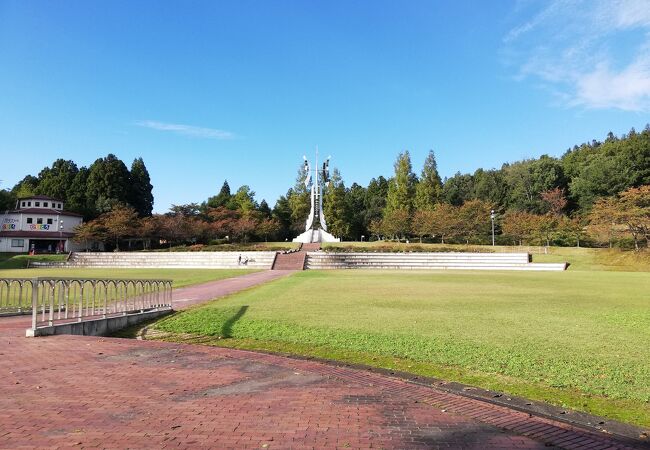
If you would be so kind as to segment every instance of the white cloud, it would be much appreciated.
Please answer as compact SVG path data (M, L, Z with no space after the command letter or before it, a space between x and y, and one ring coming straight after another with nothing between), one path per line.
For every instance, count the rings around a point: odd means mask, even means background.
M556 92L558 97L565 105L597 109L618 109L630 111L650 111L650 0L555 0L549 3L543 3L543 8L515 27L504 37L504 55L509 55L509 62L517 67L516 79L532 79L543 84L550 91Z
M137 121L135 124L139 126L161 131L167 131L186 136L209 139L226 140L235 138L234 134L230 132L222 130L182 124L165 123L151 120L146 120L142 121Z

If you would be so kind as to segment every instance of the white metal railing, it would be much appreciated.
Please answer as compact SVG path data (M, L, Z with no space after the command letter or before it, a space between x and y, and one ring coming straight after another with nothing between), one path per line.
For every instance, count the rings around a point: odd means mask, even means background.
M77 321L155 310L170 309L172 305L172 280L160 279L105 279L83 278L59 278L40 277L36 278L0 278L0 313L24 313L32 311L32 329L64 322Z

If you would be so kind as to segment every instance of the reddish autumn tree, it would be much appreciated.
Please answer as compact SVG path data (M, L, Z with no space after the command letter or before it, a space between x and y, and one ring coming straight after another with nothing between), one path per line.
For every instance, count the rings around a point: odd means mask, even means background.
M519 245L523 245L523 241L528 241L535 235L537 228L537 223L539 216L527 212L519 211L508 211L503 217L502 223L501 225L503 234L509 237Z
M436 215L434 211L426 209L424 210L419 210L414 213L411 225L412 229L412 233L419 237L420 243L422 242L422 238L427 235L431 236L435 236L435 227Z
M238 211L229 209L225 207L208 208L207 216L210 220L212 230L215 235L221 237L233 235L237 226L236 222L240 219L241 215Z
M619 194L617 217L617 221L625 225L628 231L633 237L636 251L639 249L639 241L642 237L647 242L650 237L650 185L645 185L637 188L631 188Z
M563 213L563 211L567 204L567 200L565 196L564 190L560 188L557 188L540 193L540 196L543 203L547 208L549 213L557 217L561 216Z
M265 242L268 241L269 237L277 236L281 229L281 224L277 219L273 218L266 218L257 223L256 234L264 238Z
M622 226L618 222L619 205L617 197L602 198L596 201L593 206L588 217L588 221L590 225L590 230L595 236L607 241L609 247L612 248L612 242L617 233L621 232Z
M116 250L119 250L119 241L120 239L133 233L137 226L138 220L138 213L131 207L123 206L119 205L112 208L110 211L103 214L97 219L99 223L105 231L107 237L110 237L115 242Z
M382 230L385 235L394 237L398 239L405 237L410 231L410 213L405 209L396 209L394 210L390 210L386 212L381 225Z
M481 200L471 200L465 202L460 208L458 212L459 217L458 224L460 235L462 235L467 244L481 236L489 236L491 229L491 222L490 217L493 206L489 203Z
M254 233L256 229L259 222L252 214L246 214L241 217L233 222L231 231L233 239L243 242L247 242Z
M444 245L446 238L452 238L458 235L460 230L461 222L459 211L459 208L447 203L440 203L435 206L433 221L433 232L441 237L441 241Z

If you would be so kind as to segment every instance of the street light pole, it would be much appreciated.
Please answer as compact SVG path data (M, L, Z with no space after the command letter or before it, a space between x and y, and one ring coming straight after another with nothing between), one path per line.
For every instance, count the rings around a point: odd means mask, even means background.
M492 239L492 246L495 246L495 211L493 210L491 210L490 218L491 218Z
M63 220L60 220L59 227L60 240L59 247L61 252L63 252L65 251L65 247L63 243L62 235L64 223Z

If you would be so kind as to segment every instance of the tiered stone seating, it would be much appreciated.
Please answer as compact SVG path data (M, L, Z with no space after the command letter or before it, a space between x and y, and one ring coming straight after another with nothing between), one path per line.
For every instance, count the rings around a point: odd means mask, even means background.
M262 269L271 269L277 253L269 251L261 252L113 252L73 253L65 266L70 267L125 268L195 268ZM241 263L238 259L241 255Z
M308 252L305 267L309 269L419 269L426 270L430 269L483 270L526 270L549 271L561 271L567 268L567 263L531 263L529 253L421 253L417 252L409 253L344 253Z

